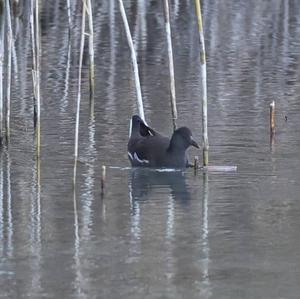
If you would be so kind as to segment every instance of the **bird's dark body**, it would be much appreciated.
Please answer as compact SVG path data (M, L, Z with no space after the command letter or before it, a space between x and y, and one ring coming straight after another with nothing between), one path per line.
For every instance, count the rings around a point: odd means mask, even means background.
M151 136L140 138L134 138L129 141L128 146L128 150L129 152L137 155L140 160L149 161L149 163L142 163L135 159L129 160L132 162L132 166L162 167L186 167L187 163L187 158L185 152L180 152L176 153L169 150L170 139L161 135L159 139L155 136Z
M136 167L140 166L145 167L154 167L159 168L163 167L168 168L184 168L188 166L188 161L186 153L186 149L191 145L198 147L198 146L192 138L190 130L184 127L180 128L175 131L170 139L162 135L146 125L137 115L132 117L131 132L128 144L128 156L132 166Z

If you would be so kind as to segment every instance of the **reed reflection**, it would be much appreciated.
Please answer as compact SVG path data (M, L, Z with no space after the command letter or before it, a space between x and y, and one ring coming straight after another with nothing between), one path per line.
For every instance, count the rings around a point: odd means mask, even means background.
M11 184L11 161L9 153L6 147L0 151L0 252L2 256L11 257L13 256L13 236L14 232L13 221L12 207Z
M79 233L79 221L77 203L76 190L76 186L74 186L73 193L73 199L74 219L74 252L73 257L75 268L75 281L74 283L76 291L76 295L82 294L81 282L83 281L82 276L83 278L82 271L82 265L81 261L80 256L81 241Z
M69 40L67 44L68 50L67 58L65 75L64 84L63 95L61 99L60 108L60 113L63 114L66 112L68 104L69 89L70 81L70 75L71 57L71 43Z
M4 182L3 175L4 177L3 170L3 151L0 151L0 251L1 255L3 255L4 247L3 248L4 230Z
M82 196L82 225L81 236L87 239L91 238L90 237L91 230L93 223L93 209L94 197L95 175L95 162L97 153L96 149L95 132L95 119L93 118L89 120L88 131L88 139L89 137L88 143L86 147L85 152L89 160L86 164L86 171L83 173L84 177L84 188Z
M139 267L151 267L146 258L149 253L147 249L149 242L160 242L159 246L162 250L158 256L164 255L163 260L154 267L158 273L163 273L171 285L175 285L178 290L186 288L184 281L188 280L195 281L197 291L202 298L211 298L212 292L210 277L209 210L209 179L207 173L199 174L194 178L197 182L195 187L190 186L187 182L188 173L180 171L162 172L146 169L132 169L130 174L129 187L129 195L131 206L131 258L139 263Z
M40 159L36 158L32 167L33 172L31 192L31 205L30 218L31 222L30 227L30 246L31 254L36 257L33 262L33 266L35 270L32 274L32 293L38 293L42 291L41 272L42 255L41 234L41 184L40 179L41 175L40 170L41 170L40 163Z
M165 191L167 188L166 205L167 212L166 214L167 218L164 223L164 228L162 228L165 232L164 240L167 250L167 255L172 256L175 232L174 233L176 219L175 210L175 202L178 201L182 205L186 205L191 198L185 179L185 174L181 171L162 171L147 169L132 169L130 174L129 187L129 195L131 210L131 252L136 256L142 252L140 246L143 235L141 227L142 215L141 206L141 202L150 199L151 195L158 192L160 197L165 195ZM173 267L172 260L168 258L168 262L166 266L168 272L173 272Z
M202 243L201 245L202 249L202 274L202 279L204 287L202 293L202 295L206 298L210 298L212 294L210 285L209 270L210 257L209 238L208 240L209 234L209 217L208 210L209 188L209 182L208 173L204 171L203 176L203 196L202 219L202 233L201 237Z
M13 254L13 236L14 230L13 226L12 205L11 184L11 160L10 155L8 149L6 149L4 153L5 165L5 179L6 185L4 197L4 202L6 202L6 209L4 210L6 218L5 228L6 232L7 256L12 258Z
M33 167L32 191L31 210L31 244L33 249L38 247L39 248L41 244L41 195L40 174L40 159L36 159L35 164Z

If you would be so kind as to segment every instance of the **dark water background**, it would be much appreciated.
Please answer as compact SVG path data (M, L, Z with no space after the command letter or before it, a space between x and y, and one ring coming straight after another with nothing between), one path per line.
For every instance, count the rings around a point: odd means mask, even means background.
M177 172L161 172L129 169L126 150L129 117L136 112L135 92L129 52L117 1L94 1L96 73L96 94L94 117L90 117L87 55L84 60L83 89L80 124L79 166L75 194L72 187L74 139L81 15L81 1L71 2L73 27L70 48L68 42L68 21L65 1L42 1L42 155L40 166L36 164L33 144L31 54L30 29L28 19L29 1L24 1L22 18L13 22L16 33L12 98L12 134L9 149L2 149L0 156L0 298L250 298L300 298L300 187L298 182L300 178L300 2L296 0L204 1L203 11L208 67L210 161L212 165L238 165L237 173L214 173L194 175L193 171ZM172 133L172 125L170 117L168 64L162 5L161 1L125 0L125 4L138 55L146 118L153 127L167 135ZM172 0L171 7L179 123L191 127L195 138L201 141L201 121L199 47L193 0ZM276 100L277 124L275 144L270 148L269 131L269 103ZM100 177L102 164L108 165L105 198L100 195ZM202 154L191 148L190 157Z

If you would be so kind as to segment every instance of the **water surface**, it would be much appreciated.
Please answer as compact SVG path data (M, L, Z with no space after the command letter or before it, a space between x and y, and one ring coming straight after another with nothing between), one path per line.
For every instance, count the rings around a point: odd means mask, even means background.
M65 1L45 1L42 11L42 153L40 164L36 163L33 142L30 29L28 20L29 4L24 4L23 15L14 25L16 30L12 99L12 133L10 146L1 150L0 158L0 298L265 298L299 298L300 260L300 204L299 200L300 104L299 99L300 83L300 3L296 1L233 1L205 1L203 9L208 71L210 161L212 165L238 165L238 171L233 173L195 173L191 170L167 172L129 168L126 148L129 118L136 112L135 92L129 52L117 1L96 1L94 12L96 69L96 91L94 112L89 105L88 56L84 60L80 130L79 163L75 193L72 185L74 142L81 13L80 3L72 3L72 43L68 43L68 23ZM168 63L162 4L158 1L129 1L125 4L138 56L146 118L149 124L166 135L170 135L172 131L169 91ZM201 140L201 120L199 50L197 28L193 2L173 0L171 4L179 125L190 126L196 139ZM274 144L270 147L269 132L269 103L276 100L276 135ZM107 179L105 195L101 196L100 180L102 164L107 166ZM191 158L202 153L192 148L189 152Z

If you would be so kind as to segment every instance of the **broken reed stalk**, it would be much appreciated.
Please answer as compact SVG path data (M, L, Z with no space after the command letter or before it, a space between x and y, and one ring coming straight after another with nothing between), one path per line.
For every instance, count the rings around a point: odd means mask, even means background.
M79 64L78 83L77 104L76 120L75 129L75 140L74 157L75 161L74 162L74 175L73 182L75 186L76 178L77 161L78 157L78 146L79 126L80 109L81 95L81 83L82 71L83 57L85 38L85 23L86 7L84 3L83 2L82 10L82 14L81 35L80 49Z
M91 0L87 0L86 5L87 3L87 9L86 7L88 17L89 31L89 72L90 90L90 94L91 106L93 106L94 98L94 89L95 85L94 81L95 75L94 53L94 37L93 22L92 7Z
M208 152L209 152L208 133L208 128L207 121L208 123L207 108L207 80L206 59L205 46L203 29L202 20L201 7L200 0L195 0L196 12L198 23L199 36L200 46L200 56L202 80L202 125L203 147L203 166L207 166L209 161L209 157Z
M7 67L7 79L6 100L6 124L5 122L6 128L6 138L7 142L9 141L10 133L10 116L11 96L11 86L12 66L12 45L13 47L12 41L13 37L12 36L12 29L11 16L10 1L6 0L6 17L8 29L7 32L7 46L8 50Z
M164 0L164 7L165 25L168 47L169 68L170 78L170 98L171 102L172 118L173 128L175 132L176 129L177 110L176 105L176 97L175 82L174 67L173 52L172 43L171 30L170 21L169 0Z
M4 0L0 0L0 144L2 143L3 135L3 97L4 93L3 86L3 75L4 55L4 29L5 23L4 4Z
M36 132L36 143L37 157L40 157L41 135L41 130L40 125L41 127L40 116L40 109L41 105L40 100L40 56L40 34L39 25L40 27L39 20L39 0L35 0L35 32L36 36L35 40L36 44L35 43L36 49L36 63L35 78L36 100L37 113Z
M194 158L194 166L193 164L194 168L194 174L198 174L197 173L199 166L199 158L200 157L196 156Z
M275 133L275 101L272 101L271 105L270 103L270 134L272 137Z
M140 81L138 67L135 50L134 47L130 30L124 6L122 0L119 0L119 2L120 10L124 25L128 43L131 53L131 58L134 72L135 80L135 84L137 97L137 101L139 113L139 115L144 122L145 118L143 106L142 95Z

